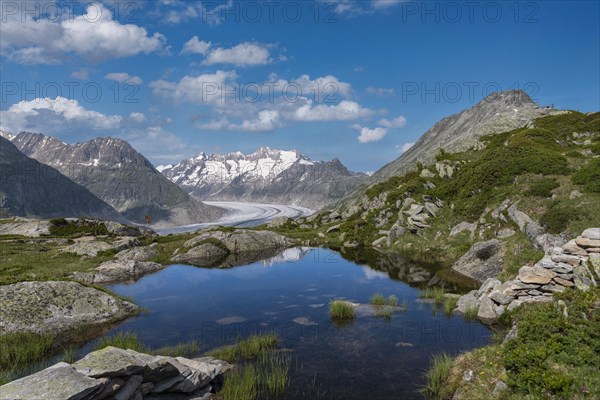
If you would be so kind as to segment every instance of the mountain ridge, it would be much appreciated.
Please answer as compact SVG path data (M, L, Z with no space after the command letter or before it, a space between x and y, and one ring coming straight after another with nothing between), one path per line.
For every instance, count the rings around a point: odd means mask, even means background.
M417 161L424 164L433 162L438 151L442 149L448 152L458 152L467 150L472 147L480 146L478 139L482 136L489 134L495 134L523 127L528 123L541 116L557 114L562 111L540 106L532 100L528 94L522 90L508 90L490 94L473 106L441 119L430 128L416 141L414 145L399 157L384 166L374 173L368 183L375 183L415 169Z
M155 226L169 226L212 221L221 214L221 210L204 204L194 199L158 172L151 162L124 140L110 137L98 138L74 144L67 144L53 137L37 133L23 132L12 138L12 143L24 154L55 168L69 178L85 187L98 197L109 204L129 220L139 223L145 223L144 216L149 214Z
M299 205L311 208L320 208L338 200L366 180L366 175L349 171L338 158L328 161L314 161L296 150L283 150L260 146L254 153L245 154L239 151L220 154L207 154L202 152L177 164L157 167L165 176L195 197L202 200L236 200L264 202Z
M25 155L12 143L3 134L0 138L0 179L2 183L0 190L0 216L15 216L41 218L72 217L85 217L122 222L127 222L125 218L121 215L108 204L95 196L87 189L61 174L58 170Z

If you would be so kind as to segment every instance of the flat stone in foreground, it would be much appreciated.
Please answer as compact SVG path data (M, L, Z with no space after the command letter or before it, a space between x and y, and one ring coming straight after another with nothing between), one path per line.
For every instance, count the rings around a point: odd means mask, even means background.
M0 387L0 399L21 400L80 400L89 398L94 394L101 390L105 384L104 381L87 377L80 374L73 367L66 363L59 363L49 368L34 374L9 383Z

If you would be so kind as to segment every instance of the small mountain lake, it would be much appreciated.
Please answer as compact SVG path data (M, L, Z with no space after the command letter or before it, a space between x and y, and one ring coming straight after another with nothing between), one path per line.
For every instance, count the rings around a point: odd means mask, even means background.
M419 300L418 289L398 279L391 279L390 274L346 260L338 253L327 249L293 248L274 258L232 269L204 269L191 266L174 265L131 284L119 284L108 287L119 294L130 297L148 311L119 325L109 333L135 332L144 343L155 348L193 339L201 343L204 352L255 333L276 333L279 338L278 348L287 350L292 357L291 382L285 398L307 398L305 388L311 385L327 399L422 399L420 391L431 355L443 352L453 355L489 343L491 331L477 322L469 322L458 316L448 316L430 304ZM388 321L369 312L369 299L375 294L394 295L408 306L408 310L396 312ZM350 323L340 326L330 321L328 305L335 298L362 304L356 318Z

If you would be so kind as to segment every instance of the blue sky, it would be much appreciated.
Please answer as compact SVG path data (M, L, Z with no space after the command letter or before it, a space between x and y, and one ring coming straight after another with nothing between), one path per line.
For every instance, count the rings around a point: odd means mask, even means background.
M541 104L588 112L600 110L600 9L597 1L497 2L404 2L395 0L283 1L120 1L55 3L49 0L26 2L1 0L0 68L2 89L0 129L15 133L25 130L50 134L70 143L101 136L123 137L156 164L172 163L200 152L252 151L258 147L294 148L316 160L338 158L352 170L373 171L394 159L439 119L473 105L492 91L522 88Z

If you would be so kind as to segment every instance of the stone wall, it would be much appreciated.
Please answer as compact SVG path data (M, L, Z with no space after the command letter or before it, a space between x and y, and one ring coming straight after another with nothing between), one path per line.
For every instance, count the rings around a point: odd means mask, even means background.
M515 279L502 283L498 280L493 278L487 279L478 290L474 290L460 298L457 305L456 312L460 314L468 313L470 309L478 309L477 316L485 324L492 324L507 310L511 310L525 303L552 301L552 294L569 289L587 290L591 287L596 286L600 278L600 228L591 228L584 231L581 235L560 247L554 247L547 252L545 256L532 267L526 266L521 267Z

